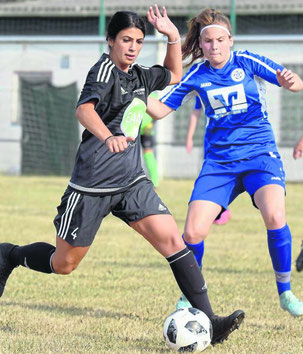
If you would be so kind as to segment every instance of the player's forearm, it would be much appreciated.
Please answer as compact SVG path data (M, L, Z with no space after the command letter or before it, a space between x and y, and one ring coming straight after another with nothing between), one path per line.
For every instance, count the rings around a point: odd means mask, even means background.
M172 113L172 109L164 104L160 101L152 97L148 97L147 114L149 114L154 120L158 120L163 118L169 114L171 111Z
M97 113L95 112L93 104L89 103L85 104L83 104L78 107L76 111L76 116L81 125L94 135L101 141L104 142L106 138L112 135L112 134L102 121Z
M170 84L174 84L179 82L181 80L182 76L182 63L181 40L180 35L178 32L168 36L168 40L166 56L164 60L164 65L171 73L171 79Z
M188 129L187 137L188 137L192 138L195 132L197 124L198 116L200 112L201 111L194 110L191 115Z

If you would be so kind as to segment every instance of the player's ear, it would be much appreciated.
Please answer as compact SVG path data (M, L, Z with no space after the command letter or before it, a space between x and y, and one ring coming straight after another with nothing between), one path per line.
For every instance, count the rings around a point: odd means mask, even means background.
M200 35L198 39L199 45L199 46L202 50L202 38Z
M108 40L108 44L110 48L111 49L114 45L115 40L109 37L108 36L107 42Z
M232 47L234 43L233 36L231 36L229 37L230 41L230 47Z

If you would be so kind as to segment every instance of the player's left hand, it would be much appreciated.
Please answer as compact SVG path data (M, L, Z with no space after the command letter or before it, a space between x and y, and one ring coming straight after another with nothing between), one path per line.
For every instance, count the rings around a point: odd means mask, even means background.
M295 75L292 71L285 68L281 71L282 70L278 69L276 74L279 84L286 89L290 89L291 87L295 82Z
M166 7L162 7L162 15L157 5L156 4L154 5L155 9L155 13L152 6L149 9L147 13L147 17L149 22L161 33L168 36L170 41L174 41L180 38L179 32L177 28L171 21L167 15Z
M135 139L131 137L127 137L123 135L119 135L121 136L111 136L107 139L105 144L110 152L115 153L117 153L122 152L128 148L129 143L133 142Z

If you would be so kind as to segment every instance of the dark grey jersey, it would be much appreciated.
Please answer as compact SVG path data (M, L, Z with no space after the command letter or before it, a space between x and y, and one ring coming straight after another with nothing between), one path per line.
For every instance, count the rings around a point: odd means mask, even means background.
M148 96L152 91L164 89L170 82L170 71L161 66L145 67L135 63L127 73L118 69L107 54L103 54L99 61L92 67L88 74L78 102L78 106L89 101L95 102L95 110L113 135L126 135L135 138L125 151L118 153L111 153L103 142L102 142L87 130L83 131L82 141L77 152L75 165L69 185L73 188L82 192L101 194L109 194L126 189L137 181L146 177L141 164L140 145L140 136L139 131L141 122L146 106Z

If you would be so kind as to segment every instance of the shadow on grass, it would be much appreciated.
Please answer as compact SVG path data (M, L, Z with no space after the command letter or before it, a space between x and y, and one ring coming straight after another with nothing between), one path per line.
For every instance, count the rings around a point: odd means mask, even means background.
M265 274L271 276L273 272L273 271L267 269L261 270L249 268L244 268L244 267L240 269L231 268L227 268L215 267L207 266L207 272L212 273L210 272L221 274L242 274L240 275L247 274L254 274L252 275L261 274Z
M169 267L167 262L160 263L139 263L135 261L132 263L133 262L113 261L101 259L103 260L98 262L96 261L93 263L97 265L99 264L103 267L107 266L112 267L126 268L151 269L161 269Z
M42 311L55 313L68 315L71 316L87 316L95 318L111 318L115 319L126 318L134 320L143 320L143 317L135 314L127 313L123 313L108 311L101 309L96 309L84 307L85 308L63 306L57 305L48 305L27 303L17 302L12 302L5 301L0 304L2 308L5 307L21 307L22 309L26 309L38 311ZM144 318L144 321L149 320L146 318Z

